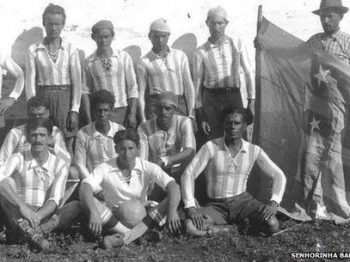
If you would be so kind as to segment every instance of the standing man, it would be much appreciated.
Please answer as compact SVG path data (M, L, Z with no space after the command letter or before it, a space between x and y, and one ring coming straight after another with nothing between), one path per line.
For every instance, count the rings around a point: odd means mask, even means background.
M275 233L278 229L278 222L275 216L277 212L277 208L282 199L284 192L286 183L286 179L284 174L279 167L274 164L263 150L258 146L243 140L242 136L246 128L247 124L252 122L252 118L248 120L246 110L242 109L237 109L231 106L223 110L220 120L223 121L224 129L224 136L207 142L202 147L192 161L188 166L181 179L182 194L188 220L186 221L188 233L200 236L211 232L210 227L203 228L205 218L209 218L215 225L230 224L242 221L246 218L261 230L268 234ZM246 191L248 178L255 163L260 167L265 174L271 178L272 182L272 194L270 202L266 204L259 201ZM194 196L195 180L202 172L204 171L207 184L206 190L209 201L203 208L197 209Z
M166 222L171 232L175 233L179 230L181 226L177 210L181 197L179 187L176 183L173 178L169 177L159 166L137 157L139 146L139 137L137 131L133 129L128 129L117 132L114 137L115 147L118 157L110 160L101 164L94 169L91 176L84 180L81 187L81 198L82 205L89 217L89 227L92 233L96 236L100 235L103 229L115 233L115 243L118 243L118 235L123 235L123 244L128 244L140 237L151 227L158 225L161 226ZM118 207L124 202L131 200L139 200L142 204L147 205L147 195L148 187L155 182L167 192L167 197L157 206L149 211L146 217L139 223L131 229L121 222L121 217L118 216ZM94 194L102 189L104 193L105 202L101 202L94 197Z
M170 91L174 93L178 96L179 105L177 109L178 114L187 116L194 119L195 92L190 73L188 61L186 54L179 50L173 49L168 46L168 41L170 34L170 28L166 20L161 18L154 21L150 27L149 38L152 43L152 50L143 57L137 67L137 73L140 96L140 106L142 122L156 117L156 111L157 95L162 92L166 91Z
M40 250L48 248L49 244L44 238L43 234L48 233L54 229L60 227L67 227L78 214L80 209L79 201L74 201L59 209L67 180L69 165L66 161L48 151L48 145L53 126L51 120L47 118L37 118L27 123L27 129L31 146L31 150L13 154L9 159L6 165L0 168L0 188L1 196L0 201L1 207L6 216L7 237L18 238L17 241L21 237L35 248Z
M159 94L156 110L156 118L150 120L140 125L138 130L140 137L141 144L140 153L140 158L145 159L157 164L180 184L181 180L181 176L187 165L191 161L195 154L196 143L192 126L191 121L187 116L174 115L178 106L178 99L176 95L168 90ZM158 201L163 198L159 188L150 195Z
M74 162L80 172L80 178L83 179L89 177L94 168L100 164L116 157L115 146L113 140L114 135L120 130L124 130L124 127L116 123L109 120L110 114L111 114L115 104L115 98L109 91L101 89L92 94L91 100L91 104L94 109L95 117L95 121L80 129L77 134L75 148Z
M112 93L115 99L110 116L111 120L121 125L131 128L136 128L137 124L136 117L138 98L138 89L135 74L131 57L126 51L112 50L111 45L115 34L113 24L107 20L101 20L92 27L92 39L96 42L97 50L86 59L85 74L85 83L83 87L83 98L87 108L88 119L91 123L89 94L93 94L99 90L104 89Z
M73 151L73 143L78 127L78 115L80 104L82 87L81 70L78 51L71 43L67 42L61 38L61 32L64 27L66 18L65 10L61 6L50 4L45 10L42 17L46 35L42 43L30 45L26 60L26 92L27 100L36 95L42 96L48 101L52 118L55 125L59 127L63 132L65 137L67 148L71 154Z
M15 63L11 57L0 54L0 109L0 115L1 115L10 107L14 104L21 94L23 90L24 86L24 76L22 71L20 67ZM6 98L2 98L2 82L3 70L5 70L16 79L15 82L12 92Z
M308 126L311 130L307 137L306 146L305 158L303 170L304 186L304 198L308 209L313 216L317 218L330 218L324 202L325 198L325 194L339 203L338 208L343 217L349 217L350 213L350 207L346 199L345 192L345 186L342 155L342 135L345 124L345 110L343 102L338 102L336 98L326 103L327 107L323 108L323 112L328 112L322 115L315 112L311 111L308 120ZM312 48L319 49L330 55L340 63L345 65L350 70L350 35L340 30L339 24L348 8L343 6L341 0L322 0L318 10L312 12L319 16L324 32L313 35L306 43ZM328 99L333 95L328 93L329 89L325 81L319 81L315 78L315 86L313 99L317 102L321 99ZM338 189L323 191L323 185L322 181L327 181L331 179L332 187ZM324 71L320 65L316 65L318 72ZM312 127L316 122L316 128Z
M248 106L252 113L254 109L255 89L253 83L253 75L246 50L240 39L232 39L225 34L225 29L228 24L227 13L222 7L218 6L209 10L206 22L210 32L210 36L207 42L198 48L195 52L193 58L193 81L196 92L196 107L200 125L204 134L208 136L208 139L213 139L222 136L223 130L222 124L220 121L220 112L226 107L232 104L238 108L243 107L242 97L240 91L240 69L244 72L248 98Z

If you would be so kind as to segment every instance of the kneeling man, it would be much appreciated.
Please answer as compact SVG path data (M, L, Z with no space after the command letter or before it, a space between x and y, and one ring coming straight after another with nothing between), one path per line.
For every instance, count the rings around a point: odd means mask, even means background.
M180 222L177 209L180 199L180 190L174 179L169 176L157 165L137 157L140 145L139 136L136 130L132 129L118 131L114 136L114 141L117 154L117 158L112 159L97 166L93 171L91 176L83 180L81 188L81 198L82 206L89 215L89 228L96 237L104 231L110 232L115 235L105 237L104 242L106 248L130 243L144 234L148 229L157 226L162 226L166 221L171 232L177 232L180 228ZM167 197L158 205L150 209L145 217L140 219L140 222L131 228L128 227L128 217L121 219L121 214L120 207L126 202L133 200L139 200L142 204L147 205L147 193L149 185L155 182L167 192ZM105 201L99 201L93 194L103 189ZM129 220L135 220L131 216Z
M278 231L278 222L275 216L277 212L277 208L283 196L285 188L286 180L285 176L281 169L275 165L261 148L242 139L242 135L245 130L248 118L246 114L246 110L229 107L222 111L224 127L224 136L207 142L201 149L189 165L181 178L182 192L188 220L186 222L188 233L200 236L214 231L209 227L203 227L205 221L211 220L214 225L231 224L248 218L252 224L257 225L267 234L271 234ZM252 197L246 190L247 181L250 173L256 162L265 174L272 178L272 196L270 202L265 204ZM207 195L210 201L202 208L196 208L194 194L195 179L204 171L206 177L207 187Z
M65 190L69 167L69 162L59 156L54 154L49 151L48 146L53 127L51 120L47 118L37 118L27 122L27 132L29 136L29 141L31 146L29 150L13 154L4 166L0 170L0 188L1 196L0 201L1 207L6 216L6 220L7 237L18 238L13 240L23 239L37 249L45 249L49 247L49 243L44 239L43 234L47 233L57 228L66 228L78 214L80 205L78 201L73 201L60 208L62 198Z

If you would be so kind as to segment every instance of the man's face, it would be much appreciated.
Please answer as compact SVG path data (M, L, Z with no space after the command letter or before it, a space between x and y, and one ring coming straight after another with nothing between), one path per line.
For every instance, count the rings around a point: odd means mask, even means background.
M39 128L30 131L30 135L29 135L32 153L40 153L46 150L50 139L50 137L47 129L43 127L39 127Z
M133 141L129 140L123 140L116 145L116 152L118 153L118 157L119 161L121 161L122 164L129 167L133 167L135 163L135 159L139 152L138 153L138 149L136 145Z
M110 29L100 29L93 37L93 38L96 43L98 49L101 50L107 50L111 45L113 39L113 35Z
M325 33L327 34L331 34L336 33L339 29L339 24L342 18L340 14L330 11L322 11L320 15L320 20Z
M48 118L49 116L49 111L46 107L42 106L38 106L40 107L30 107L28 111L28 117L29 119L42 118Z
M225 35L225 30L228 23L226 19L220 16L211 16L207 21L207 26L208 26L211 37L215 38L219 38Z
M97 105L94 111L95 111L95 115L96 121L97 123L101 124L105 123L109 121L109 117L111 112L111 108L109 104L107 103L100 103L102 104L97 104Z
M157 122L158 126L165 128L169 128L172 121L173 117L175 113L175 107L172 105L165 103L163 104L159 104L157 107L156 113L157 117Z
M47 36L47 37L52 38L57 38L60 36L61 32L64 27L64 19L63 15L59 14L52 14L48 13L45 17L43 24L44 25Z
M163 50L167 48L169 36L170 36L170 33L164 32L155 31L151 31L149 34L149 38L151 41L153 48L157 50Z
M224 120L224 135L235 140L242 138L242 136L245 130L246 126L245 121L244 123L243 115L240 113L232 113L228 115L227 115Z

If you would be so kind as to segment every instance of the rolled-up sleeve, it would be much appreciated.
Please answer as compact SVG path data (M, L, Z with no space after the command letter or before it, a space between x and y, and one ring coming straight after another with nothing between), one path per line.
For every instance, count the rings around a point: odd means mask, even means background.
M137 81L136 80L136 75L134 69L132 60L129 54L125 52L124 59L124 71L126 84L126 88L127 98L137 98L139 97Z
M36 75L35 58L33 53L30 47L26 54L25 61L25 87L26 99L28 100L36 95L36 91L35 86Z
M255 89L254 82L255 84L254 77L253 69L252 67L245 44L239 38L237 45L239 49L240 55L240 63L244 74L246 86L247 94L247 98L250 99L255 99Z
M174 178L171 177L166 173L157 165L153 163L146 161L144 161L145 168L145 172L150 176L152 181L153 181L164 190L166 190L166 187L170 181L175 181Z
M201 52L197 49L194 53L193 57L192 74L193 83L195 91L196 97L196 103L195 107L200 109L203 105L202 104L202 86L204 79L204 70Z
M78 112L79 112L82 90L82 79L81 66L80 62L79 53L77 49L70 47L72 48L70 58L69 56L70 77L71 75L72 87L73 90L72 95L72 102L71 111Z
M101 186L100 186L104 179L104 173L106 173L108 169L108 167L105 163L101 163L103 164L98 165L92 172L91 176L88 177L83 180L82 182L91 186L93 192L95 193L101 190Z

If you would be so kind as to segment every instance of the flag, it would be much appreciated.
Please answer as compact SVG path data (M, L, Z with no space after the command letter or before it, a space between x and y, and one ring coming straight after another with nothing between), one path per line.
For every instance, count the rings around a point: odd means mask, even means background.
M253 139L255 143L260 145L284 172L287 178L287 184L285 194L281 206L283 211L292 217L302 220L308 220L314 218L323 218L327 219L348 217L350 213L350 179L344 174L350 174L350 142L348 122L350 94L350 72L349 61L343 61L320 50L284 31L263 17L257 37L260 48L260 58L257 64L260 68L260 73L257 77L256 118L255 117ZM261 199L267 198L269 185L264 179L255 182L255 186Z

